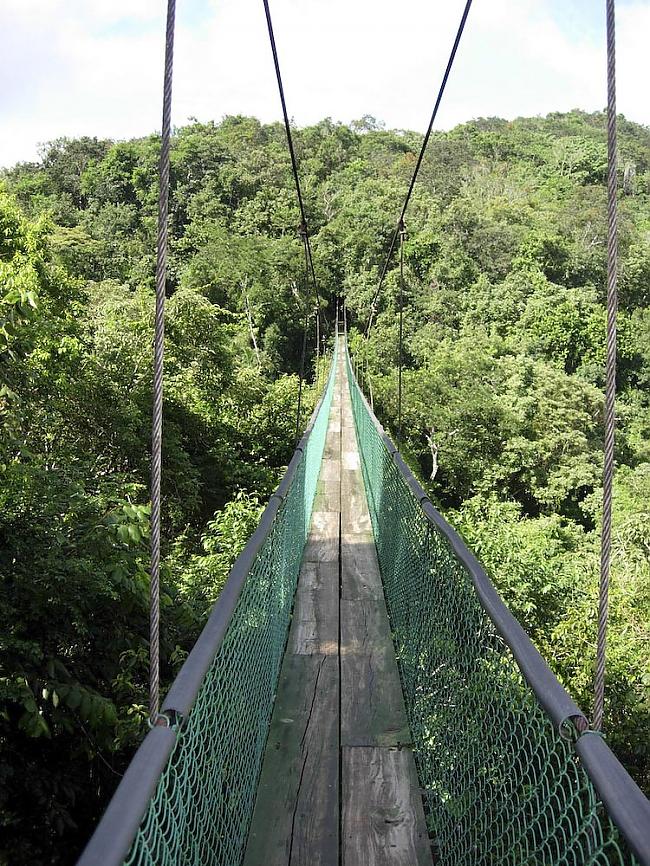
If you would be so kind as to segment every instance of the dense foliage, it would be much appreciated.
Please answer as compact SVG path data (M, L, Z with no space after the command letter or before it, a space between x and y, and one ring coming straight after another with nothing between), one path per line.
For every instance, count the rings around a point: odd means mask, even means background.
M153 137L120 143L85 139L55 141L44 148L41 161L5 171L0 203L0 863L63 863L73 861L146 726L148 464L158 139ZM404 437L406 454L450 519L463 533L554 669L585 708L589 707L594 649L603 404L606 155L603 116L574 113L534 119L477 121L433 137L408 220ZM195 124L176 130L172 155L164 456L163 672L168 680L182 662L292 450L305 292L295 199L283 129L232 116L219 124ZM619 429L608 699L609 739L632 772L647 786L650 772L650 633L650 130L621 120L621 276ZM411 132L388 132L367 117L349 127L328 121L295 132L317 270L326 302L344 292L352 317L353 347L362 359L380 416L395 429L398 271L390 270L369 342L353 334L362 328L421 137Z

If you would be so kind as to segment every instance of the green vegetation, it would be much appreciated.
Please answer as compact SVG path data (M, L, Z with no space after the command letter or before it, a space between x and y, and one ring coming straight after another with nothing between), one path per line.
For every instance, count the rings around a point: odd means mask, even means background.
M0 180L0 728L0 863L72 863L146 727L148 464L158 139L116 143L93 139L61 140L46 146L39 164L18 164ZM481 120L433 136L408 217L404 453L450 521L459 528L551 665L584 708L589 709L595 634L603 402L606 154L604 116L576 112L539 119ZM175 132L172 156L171 238L167 318L164 472L163 665L169 682L192 643L293 448L297 386L305 298L297 212L283 128L233 116L216 125L194 123ZM607 716L609 741L639 782L650 788L650 130L620 120L621 266L619 425ZM345 293L352 318L351 346L365 362L379 415L394 431L397 413L397 270L390 270L369 342L359 338L421 138L415 133L386 131L368 117L348 127L327 121L295 132L317 270L331 319L335 293ZM316 395L314 386L306 393L305 418Z

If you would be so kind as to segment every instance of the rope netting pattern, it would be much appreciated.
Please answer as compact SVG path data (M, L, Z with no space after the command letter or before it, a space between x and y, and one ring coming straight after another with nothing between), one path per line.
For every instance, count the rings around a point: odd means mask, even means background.
M636 862L604 808L584 768L580 766L571 741L562 738L522 676L508 646L481 605L470 576L439 529L429 521L388 450L354 378L348 358L350 390L364 478L429 832L436 864L483 866L550 866L554 864L632 864Z
M293 478L264 543L252 565L228 627L190 713L179 727L175 747L127 858L127 864L152 864L168 866L184 863L205 866L235 866L241 862L255 800L256 791L291 614L295 589L307 534L326 435L336 367L336 349L324 398Z

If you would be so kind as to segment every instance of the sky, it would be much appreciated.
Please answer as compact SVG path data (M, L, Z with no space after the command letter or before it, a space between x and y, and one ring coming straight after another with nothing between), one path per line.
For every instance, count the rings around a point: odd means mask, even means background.
M58 137L85 135L121 139L147 134L160 128L165 0L0 0L0 166L37 159L39 144ZM391 128L425 130L465 0L270 0L289 112L299 127L329 117L344 123L371 114ZM601 110L606 102L604 39L604 0L475 0L435 128L444 129L479 116L517 117L572 109ZM281 118L262 0L178 0L172 122L180 126L192 118L217 121L227 114L252 114L267 122ZM650 50L650 0L619 0L617 6L618 108L628 118L650 126Z

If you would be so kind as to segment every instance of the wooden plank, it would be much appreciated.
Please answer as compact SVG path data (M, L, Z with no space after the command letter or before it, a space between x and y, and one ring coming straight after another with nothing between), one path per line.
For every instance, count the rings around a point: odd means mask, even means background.
M377 655L393 651L389 625L384 600L366 597L354 600L341 599L341 654L370 654Z
M366 532L350 533L344 528L341 539L341 598L351 600L368 598L383 599L383 589L380 576L376 550L372 532Z
M338 660L335 656L295 655L288 653L284 660L245 858L243 866L339 866L339 821Z
M311 527L303 556L303 561L314 562L337 562L339 555L339 533L340 513L336 511L321 512L313 512Z
M341 445L341 440L339 435L335 435L331 436L328 434L323 454L323 460L333 460L340 461Z
M302 567L295 602L288 647L289 652L304 654L338 655L339 627L339 571L337 562L323 562L319 563L305 562Z
M317 511L313 510L312 515L309 536L315 540L328 540L332 538L338 539L339 533L339 510L325 511Z
M355 430L353 425L349 426L345 426L342 428L341 439L341 446L343 451L347 451L349 452L357 450L357 443Z
M412 754L408 749L354 747L343 749L342 772L342 866L431 866L432 860Z
M319 480L317 483L316 494L313 509L315 511L340 511L341 502L340 495L340 491L341 485L339 480Z
M341 669L341 745L376 746L393 746L410 744L411 740L384 601L366 598L352 601L342 599L340 603Z
M372 532L372 525L360 468L355 470L343 471L341 483L341 499L342 521L348 535Z
M358 451L356 449L352 450L344 450L342 454L342 464L341 469L344 477L346 473L360 470L360 460Z
M322 463L319 478L321 480L338 481L340 478L340 462L337 456L336 458L325 458Z

